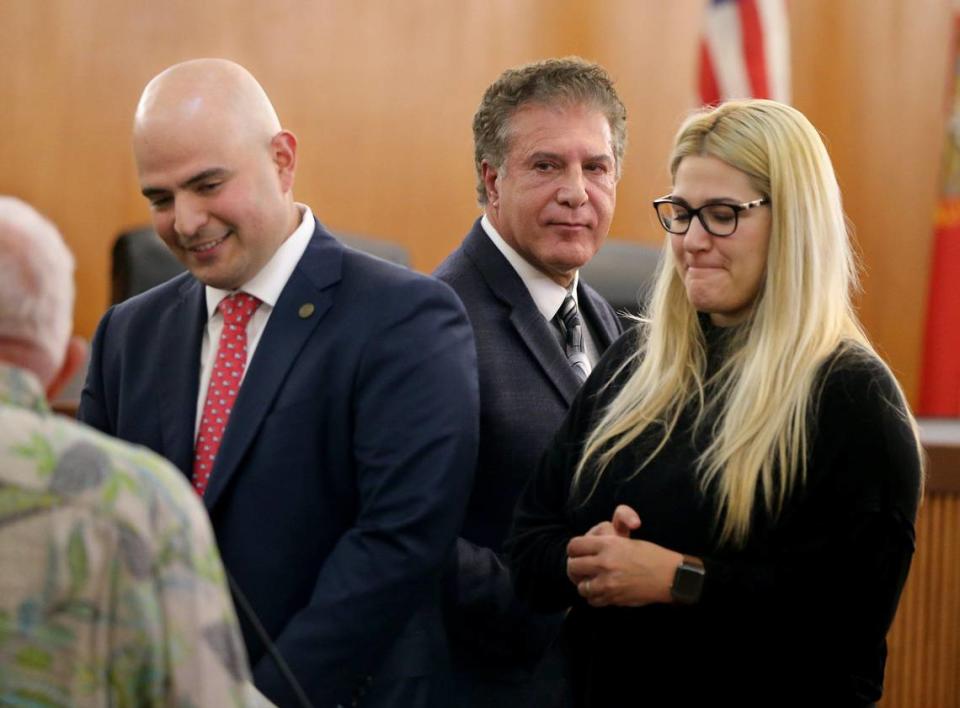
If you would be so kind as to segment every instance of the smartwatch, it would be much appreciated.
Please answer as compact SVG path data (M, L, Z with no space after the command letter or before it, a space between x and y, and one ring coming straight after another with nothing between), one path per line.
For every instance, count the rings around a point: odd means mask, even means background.
M705 576L705 569L703 563L697 559L684 556L675 573L671 590L671 594L676 603L687 604L694 604L700 600Z

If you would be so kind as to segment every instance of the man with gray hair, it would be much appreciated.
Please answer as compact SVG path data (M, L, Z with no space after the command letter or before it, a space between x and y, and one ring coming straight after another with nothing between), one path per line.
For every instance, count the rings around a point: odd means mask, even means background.
M189 486L169 463L144 449L121 443L50 411L47 402L80 367L86 352L81 340L71 337L74 294L72 257L54 225L21 200L0 195L0 705L261 705L249 679L242 640L207 517Z
M473 122L478 201L483 213L459 247L434 273L456 290L467 310L477 340L481 402L481 437L472 496L447 585L447 627L463 706L563 705L559 650L545 651L555 636L561 617L535 616L517 600L501 554L518 497L591 367L622 330L613 310L577 273L593 257L606 237L613 215L626 138L626 111L603 67L573 57L547 60L507 70L486 90Z

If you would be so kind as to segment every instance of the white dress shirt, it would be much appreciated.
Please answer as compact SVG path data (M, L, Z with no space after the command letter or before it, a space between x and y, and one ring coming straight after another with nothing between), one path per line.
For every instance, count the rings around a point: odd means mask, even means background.
M200 355L201 369L195 423L195 438L199 428L215 357L223 326L223 318L218 309L220 302L226 297L236 292L243 291L258 298L262 302L247 324L247 366L244 371L245 375L270 316L282 291L306 249L315 229L315 220L309 206L297 203L302 216L300 224L282 244L259 272L234 292L206 286L205 291L208 318L204 331Z
M574 273L574 278L568 290L531 264L504 240L485 214L481 220L481 225L487 235L512 266L525 285L538 309L551 328L555 328L554 320L567 294L571 294L580 309L577 289L579 278L579 272ZM585 350L591 369L599 359L600 353L589 325L581 310L580 315Z

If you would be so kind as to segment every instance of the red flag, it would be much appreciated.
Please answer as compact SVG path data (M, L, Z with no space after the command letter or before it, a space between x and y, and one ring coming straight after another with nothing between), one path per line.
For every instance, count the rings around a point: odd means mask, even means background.
M701 101L705 104L715 104L727 99L748 97L769 98L788 103L790 98L789 35L784 0L711 0L706 12L705 25L701 45L699 88Z
M950 87L950 117L942 163L942 194L935 218L935 230L924 345L919 414L933 416L960 416L960 12L955 17L953 53L954 77Z

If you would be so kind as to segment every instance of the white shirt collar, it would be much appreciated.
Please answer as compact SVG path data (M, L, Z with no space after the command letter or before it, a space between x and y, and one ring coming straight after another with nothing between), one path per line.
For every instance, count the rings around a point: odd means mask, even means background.
M568 290L531 264L506 242L484 214L481 220L481 225L487 235L508 261L520 277L542 315L549 322L555 317L567 294L571 294L579 306L577 290L579 275L578 270Z
M272 309L275 305L292 272L303 255L315 229L315 219L309 207L303 204L297 203L302 216L300 224L280 246L270 259L256 275L237 289L257 297L265 305ZM234 291L220 289L205 285L206 302L209 320L216 313L219 303Z

